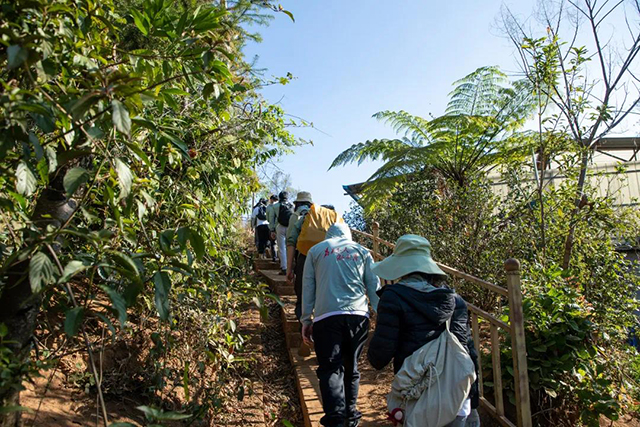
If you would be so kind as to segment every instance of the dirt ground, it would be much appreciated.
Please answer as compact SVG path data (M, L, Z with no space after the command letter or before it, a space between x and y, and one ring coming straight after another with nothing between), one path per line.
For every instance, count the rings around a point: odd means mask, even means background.
M21 405L31 409L31 412L23 412L22 421L24 427L37 427L41 426L56 427L95 426L98 420L96 412L97 404L94 398L68 383L66 376L58 370L43 373L48 376L35 379L34 383L26 383L26 390L22 392L20 401ZM140 423L144 421L143 414L133 408L143 403L123 401L107 401L107 408L112 421L117 420L123 422ZM52 382L47 386L50 377Z
M600 421L600 427L640 427L640 420L630 415L622 416L621 419L617 421L613 422L603 416Z
M287 420L293 425L303 425L293 371L289 361L277 303L270 303L270 319L263 326L259 326L259 315L254 313L243 318L254 318L258 326L246 331L248 340L259 337L260 344L258 348L246 346L251 353L243 356L250 360L244 369L237 372L226 383L227 388L238 390L242 387L244 391L243 396L231 397L225 402L221 411L211 418L189 425L211 427L256 425L261 427L282 426L282 421ZM63 357L58 366L51 370L42 372L43 377L36 378L33 383L25 383L26 390L21 393L20 404L30 409L22 415L22 426L27 427L52 427L103 426L101 417L96 413L97 403L93 388L85 392L81 384L86 384L86 366L79 367L82 357L76 354ZM137 425L146 425L144 414L135 408L148 403L142 397L138 399L134 393L116 396L108 393L105 397L110 423L127 422ZM178 422L169 423L165 422L165 426L185 425ZM242 329L242 319L239 319L239 325ZM78 376L81 380L74 383Z
M253 333L259 334L262 348L259 355L254 355L255 360L233 380L238 383L253 384L260 390L250 390L260 394L259 398L264 421L264 425L249 421L242 422L246 397L241 401L231 399L226 403L224 411L218 415L214 421L213 426L247 426L251 425L282 426L284 419L295 426L303 426L302 413L298 396L293 369L290 363L279 313L280 307L272 300L269 304L269 320Z
M391 383L393 379L393 370L391 365L381 371L375 370L366 360L366 348L359 364L359 369L361 373L361 380L358 404L358 408L363 414L363 418L361 424L364 427L383 426L392 425L386 419L387 408L386 401L386 396L390 389Z

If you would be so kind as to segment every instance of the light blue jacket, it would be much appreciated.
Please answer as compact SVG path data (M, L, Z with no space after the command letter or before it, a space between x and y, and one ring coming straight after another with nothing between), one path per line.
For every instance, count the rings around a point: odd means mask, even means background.
M368 313L367 296L372 307L376 310L379 298L376 293L380 286L379 279L371 271L373 260L368 250L351 239L351 233L347 225L342 223L338 223L331 226L328 230L324 241L315 245L309 250L304 267L303 279L302 308L301 322L307 325L312 323L312 315L316 319L326 314L336 312L357 312Z

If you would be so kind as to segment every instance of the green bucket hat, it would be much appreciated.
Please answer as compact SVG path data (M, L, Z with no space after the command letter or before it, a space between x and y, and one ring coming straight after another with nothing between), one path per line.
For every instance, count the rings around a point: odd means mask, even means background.
M385 280L396 280L410 273L417 272L446 276L446 273L440 269L431 256L431 244L426 238L416 235L408 234L400 237L397 241L393 254L381 261L374 264L372 268L373 273Z

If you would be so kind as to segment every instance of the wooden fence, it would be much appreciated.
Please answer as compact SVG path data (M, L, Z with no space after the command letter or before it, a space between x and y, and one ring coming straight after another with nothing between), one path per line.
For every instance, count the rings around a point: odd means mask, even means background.
M504 265L506 275L507 289L442 264L438 263L441 269L452 276L480 286L502 297L507 298L509 307L509 319L508 323L485 311L467 301L470 313L473 339L479 358L480 369L479 376L480 405L504 427L532 427L532 422L530 402L523 314L519 262L515 259L508 259ZM500 347L501 343L499 329L503 330L510 335L511 347L513 358L513 365L516 407L515 422L507 418L504 406ZM493 388L494 404L485 398L482 376L482 364L479 319L488 322L493 376ZM371 253L376 261L384 259L383 253L391 253L395 245L379 237L379 224L373 223L373 235L356 230L351 230L355 236L371 241Z

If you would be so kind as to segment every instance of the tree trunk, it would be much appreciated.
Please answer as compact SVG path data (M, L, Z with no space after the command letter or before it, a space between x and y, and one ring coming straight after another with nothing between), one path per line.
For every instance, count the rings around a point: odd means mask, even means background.
M37 324L37 318L41 304L41 295L32 292L29 280L29 259L17 263L10 267L7 273L5 285L0 296L0 323L4 323L8 329L8 335L4 338L12 343L7 345L13 352L16 358L24 363L28 363L31 347L32 338ZM64 170L59 170L50 184L42 193L38 200L32 216L33 222L44 230L49 224L59 228L70 218L77 203L72 199L67 198L63 186ZM19 406L19 391L11 388L6 391L0 391L0 406ZM20 419L20 411L5 413L0 413L0 427L18 427ZM22 382L22 378L16 380Z
M570 217L569 230L565 242L563 261L563 269L567 269L569 267L572 254L572 250L574 245L575 231L577 224L577 216L580 209L580 203L582 199L588 167L589 157L589 152L585 150L582 157L580 173L579 176L576 191L576 195L575 206Z

